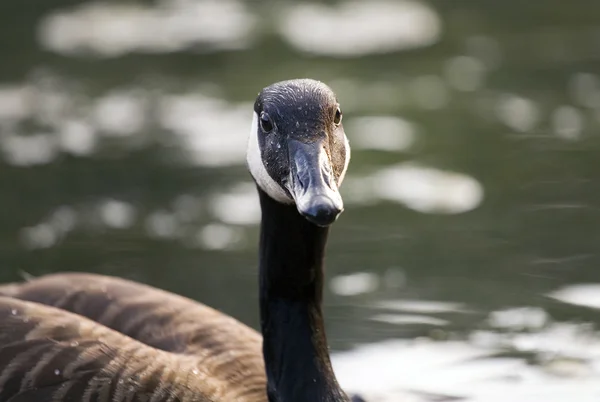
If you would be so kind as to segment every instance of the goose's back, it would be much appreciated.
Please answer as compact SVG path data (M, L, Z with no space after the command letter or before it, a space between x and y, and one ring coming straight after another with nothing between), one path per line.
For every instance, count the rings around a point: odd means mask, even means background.
M136 401L206 402L219 401L225 387L221 381L215 381L203 367L197 367L193 359L174 355L152 348L89 320L52 307L0 296L0 402L68 401L89 402Z
M153 353L169 356L169 365L192 364L206 372L213 384L226 384L230 394L240 401L266 401L266 382L261 351L262 339L258 333L236 320L209 307L180 296L137 283L117 278L91 274L70 273L48 275L22 283L0 286L0 295L34 303L39 309L28 310L21 317L36 313L35 318L29 316L29 322L35 321L54 329L51 316L61 312L70 312L78 315L67 315L75 326L84 316L93 321L84 320L88 326L92 324L95 331L107 330L123 338L117 344L107 343L113 349L128 345L135 339L137 346L142 345L145 352L138 357L140 362L147 357L151 362ZM55 307L52 314L47 314L46 306ZM4 326L0 331L0 337L6 336ZM1 326L11 317L3 316Z

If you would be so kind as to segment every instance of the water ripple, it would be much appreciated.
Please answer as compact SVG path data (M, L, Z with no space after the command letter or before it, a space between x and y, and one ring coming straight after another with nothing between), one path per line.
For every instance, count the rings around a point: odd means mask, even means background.
M379 200L384 200L401 203L413 210L424 213L437 213L456 214L466 212L475 208L482 202L484 193L482 185L475 179L467 175L420 166L414 163L404 163L387 167L365 177L350 177L346 184L349 202L354 203L371 204Z
M165 128L176 133L184 143L184 148L188 150L193 162L205 166L224 166L244 163L247 144L247 135L240 135L249 129L251 116L252 104L232 105L225 101L198 95L165 96L162 100L159 115L160 124Z
M305 52L335 56L349 57L377 53L384 53L427 46L437 42L441 34L441 21L433 9L423 3L412 1L380 1L367 2L351 1L340 2L333 7L315 3L296 4L284 13L278 26L281 35L292 45Z
M246 48L251 41L255 20L242 3L234 0L163 0L153 7L133 3L127 4L100 2L91 2L66 10L55 11L41 20L38 31L38 38L43 48L57 53L69 55L80 54L90 54L101 57L114 57L133 52L161 53L185 50L192 47L197 50L225 50Z
M371 149L389 151L402 151L406 150L412 146L416 139L416 129L414 124L394 116L369 116L352 119L348 125L347 130L353 149Z

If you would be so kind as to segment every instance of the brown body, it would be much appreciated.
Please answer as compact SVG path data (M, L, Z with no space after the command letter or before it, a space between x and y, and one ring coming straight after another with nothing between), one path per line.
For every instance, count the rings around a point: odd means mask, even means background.
M25 283L0 286L0 402L59 401L103 402L122 401L221 401L262 402L267 400L261 337L257 332L234 319L202 304L164 291L118 278L88 274L56 274L42 277Z

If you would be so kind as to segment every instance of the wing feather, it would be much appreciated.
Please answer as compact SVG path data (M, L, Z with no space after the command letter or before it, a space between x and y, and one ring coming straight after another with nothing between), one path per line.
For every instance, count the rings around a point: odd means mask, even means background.
M241 401L266 401L266 380L261 348L262 338L257 332L231 317L207 306L183 297L138 283L114 277L91 274L63 273L43 276L21 283L16 283L0 286L0 295L50 306L85 317L99 324L98 328L109 328L153 348L183 357L189 357L196 367L202 367L214 381L228 384L229 393ZM70 332L61 334L60 324L54 330L55 339L70 338ZM43 326L34 336L43 337Z
M140 401L218 401L223 394L224 385L205 372L190 381L189 374L197 370L195 361L185 356L176 356L150 347L80 316L47 306L6 297L0 297L0 402L67 401L87 402Z

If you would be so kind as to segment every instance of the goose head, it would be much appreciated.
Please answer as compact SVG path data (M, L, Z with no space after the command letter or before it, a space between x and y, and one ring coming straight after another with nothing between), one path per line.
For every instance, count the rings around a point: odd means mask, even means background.
M248 167L259 188L275 201L285 204L295 205L299 213L315 225L327 226L334 222L343 210L343 202L339 192L339 188L344 178L350 159L350 147L342 125L342 111L334 93L328 86L318 81L307 79L299 79L275 83L263 89L258 95L254 104L254 113L247 154Z

